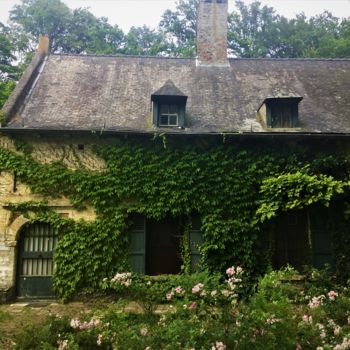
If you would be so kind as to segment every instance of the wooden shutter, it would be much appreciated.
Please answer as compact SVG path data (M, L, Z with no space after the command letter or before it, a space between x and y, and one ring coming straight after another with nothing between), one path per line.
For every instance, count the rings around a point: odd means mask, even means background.
M202 234L200 230L200 220L199 216L195 215L193 215L192 220L192 226L189 232L190 245L191 261L191 272L195 272L200 270L200 253L199 249L203 242L203 238Z
M331 235L327 226L327 218L329 217L329 213L327 213L327 209L319 207L318 206L318 210L311 213L311 221L312 243L313 266L316 268L324 268L325 263L332 264L332 252Z
M136 214L132 216L132 225L130 229L130 263L132 272L145 273L145 257L146 237L145 222L145 218L141 215Z

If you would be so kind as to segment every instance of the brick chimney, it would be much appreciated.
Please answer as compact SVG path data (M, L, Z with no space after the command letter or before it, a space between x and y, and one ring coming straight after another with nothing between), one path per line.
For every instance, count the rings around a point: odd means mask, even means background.
M39 42L38 46L37 51L39 54L48 55L50 53L49 50L49 38L47 36L43 35L42 34L39 38Z
M229 66L227 58L227 28L228 6L228 0L200 0L199 5L197 31L197 66Z

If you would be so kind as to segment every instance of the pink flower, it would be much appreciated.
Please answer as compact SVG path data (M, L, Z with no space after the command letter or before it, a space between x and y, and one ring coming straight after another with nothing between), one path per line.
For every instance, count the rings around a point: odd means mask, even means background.
M323 304L323 302L325 298L325 296L323 295L321 295L317 297L313 297L311 301L309 302L308 306L311 308L316 308Z
M305 314L305 315L302 316L302 318L303 322L308 323L310 323L311 325L312 321L312 316L309 316Z
M166 294L166 298L168 301L172 300L172 299L174 295L173 291L170 292Z
M178 294L182 294L183 292L183 290L181 286L179 286L175 288L175 292Z
M197 308L197 303L196 302L193 302L189 305L189 309L194 310Z
M226 274L229 276L233 276L236 272L234 267L232 267L234 266L230 267L226 270Z
M199 283L192 288L192 293L195 294L199 293L204 286L202 283Z
M335 298L336 297L338 297L338 293L332 290L328 293L328 295L329 299L333 301Z

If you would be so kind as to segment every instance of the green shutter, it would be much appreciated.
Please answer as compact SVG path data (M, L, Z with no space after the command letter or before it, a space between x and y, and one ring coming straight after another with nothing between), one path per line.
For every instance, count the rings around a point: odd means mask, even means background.
M332 264L332 252L331 235L327 226L327 218L329 217L329 213L327 213L327 209L325 209L318 207L318 211L315 211L311 216L312 247L313 262L313 266L317 268L323 268L325 264Z
M134 215L132 218L133 223L130 229L130 263L132 272L145 273L145 244L146 246L145 218L140 215Z
M202 233L198 230L191 229L189 232L190 240L191 263L191 271L194 272L200 270L200 253L199 249L203 242L203 240Z
M185 105L183 104L184 105L180 105L179 112L178 126L180 127L184 127L185 121Z
M153 116L152 114L153 124L154 126L158 126L158 103L154 101L152 103L152 108Z

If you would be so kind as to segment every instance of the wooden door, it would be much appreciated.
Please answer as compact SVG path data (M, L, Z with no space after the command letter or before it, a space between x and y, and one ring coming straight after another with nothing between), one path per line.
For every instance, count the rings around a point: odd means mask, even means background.
M147 221L147 232L146 245L147 249L146 262L146 272L148 275L175 274L180 272L181 266L180 244L181 230L181 225L179 224L179 220L169 217L159 221L151 220Z
M43 223L28 224L21 230L18 249L17 270L17 296L21 297L36 298L53 297L52 279L54 267L53 264L53 252L55 248L57 240L57 235L55 230L51 225Z
M310 264L310 249L307 225L306 213L303 211L295 211L282 214L276 219L275 230L275 241L274 266L276 268L280 268L289 264L300 271L304 265Z

